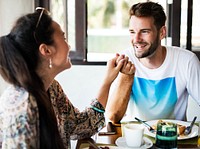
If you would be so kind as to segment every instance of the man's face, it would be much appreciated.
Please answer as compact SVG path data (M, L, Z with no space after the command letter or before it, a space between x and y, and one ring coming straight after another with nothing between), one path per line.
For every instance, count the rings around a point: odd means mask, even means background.
M154 19L151 17L140 17L132 16L130 19L129 25L129 29L131 37L131 42L134 48L136 57L139 58L151 57L155 52L158 46L161 44L160 37L159 33L154 24Z

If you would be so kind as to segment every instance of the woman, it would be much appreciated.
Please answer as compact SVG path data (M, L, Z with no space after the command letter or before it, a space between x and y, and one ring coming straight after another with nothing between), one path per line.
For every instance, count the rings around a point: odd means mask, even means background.
M120 69L130 74L133 73L133 69L132 64L128 63L127 58L118 55L107 63L107 71L106 75L96 99L91 104L91 106L81 113L71 104L58 82L54 79L57 74L71 67L71 63L69 57L69 45L65 40L65 36L59 25L49 16L44 8L40 8L34 13L28 14L19 18L9 34L0 38L0 73L2 76L10 85L1 96L0 101L0 134L2 138L2 148L34 148L57 149L68 148L70 139L79 139L92 136L102 128L104 124L104 111L107 101L109 90L112 83L119 73Z

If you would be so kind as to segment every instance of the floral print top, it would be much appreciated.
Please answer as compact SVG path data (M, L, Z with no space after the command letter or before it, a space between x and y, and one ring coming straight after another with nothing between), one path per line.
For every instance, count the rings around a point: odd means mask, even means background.
M0 142L0 146L4 149L22 149L34 149L39 148L39 116L37 104L35 99L25 89L15 86L11 86L5 90L0 99ZM100 112L93 107L100 109L100 111L104 111L104 107L96 100L93 100L90 107L81 112L76 108L72 104L64 93L61 87L58 82L54 80L48 91L50 95L51 102L56 115L58 125L60 134L66 148L67 148L70 143L70 139L80 139L92 136L101 129L103 128L105 121L104 113Z

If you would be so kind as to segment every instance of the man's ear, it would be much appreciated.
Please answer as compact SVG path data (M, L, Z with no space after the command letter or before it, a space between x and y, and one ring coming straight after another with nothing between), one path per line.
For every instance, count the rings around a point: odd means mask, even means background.
M166 37L166 26L162 26L160 30L160 40L161 40Z
M45 44L40 44L39 49L39 50L41 54L42 55L44 56L48 56L52 54L52 52L51 48L50 48Z

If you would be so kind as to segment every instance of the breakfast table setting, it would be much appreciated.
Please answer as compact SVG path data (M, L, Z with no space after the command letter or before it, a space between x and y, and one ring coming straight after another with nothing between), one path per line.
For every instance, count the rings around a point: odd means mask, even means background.
M154 127L158 126L158 123L161 122L163 126L163 122L168 125L172 123L177 125L177 132L176 143L174 148L188 148L192 149L199 148L198 143L199 130L199 122L196 122L196 117L194 117L193 121L189 121L171 120L169 119L159 120L143 121L137 118L133 121L128 121L117 124L115 123L109 122L108 121L106 125L101 131L90 138L82 139L78 140L76 145L76 149L129 149L133 149L160 148L164 148L162 147L158 147L158 136L156 132L149 129L159 129ZM142 134L142 139L141 143L138 147L126 145L128 144L127 136L128 136L127 128L125 127L136 127L133 125L143 125L144 127ZM140 134L136 134L137 136L130 142L129 143L139 142L138 139L140 138ZM135 132L131 132L133 133L130 133L130 139L134 137L135 136L131 136ZM178 131L182 131L182 134L177 134L181 132ZM183 126L184 128L185 129L181 130ZM165 138L162 135L161 138ZM170 147L165 147L168 148L172 148Z

